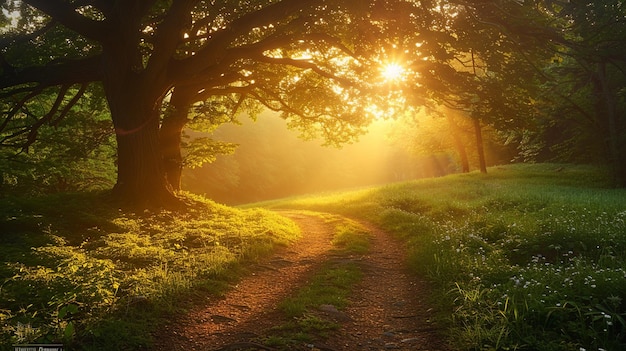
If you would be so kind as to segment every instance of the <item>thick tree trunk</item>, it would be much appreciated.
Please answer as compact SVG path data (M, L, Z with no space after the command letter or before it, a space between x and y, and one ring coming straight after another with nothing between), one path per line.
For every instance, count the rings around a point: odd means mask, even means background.
M168 183L175 192L181 190L181 182L183 163L181 148L182 131L184 127L184 123L177 123L177 120L170 118L165 118L161 127L160 136L162 155L163 165L166 179Z
M178 205L178 201L166 180L161 155L159 136L159 125L160 121L159 104L144 91L140 89L132 89L130 84L113 92L107 92L112 118L116 134L118 157L118 173L117 182L113 189L114 195L128 205L145 208L152 207L170 207Z
M146 6L130 7L120 5L112 15L120 26L110 29L115 32L112 41L103 43L103 84L116 134L118 157L118 173L117 182L113 190L116 197L132 207L144 208L177 207L180 203L166 180L162 157L159 137L160 119L160 110L163 98L173 82L167 77L167 63L146 65L144 58L137 45L142 40L139 36L143 28L140 22L141 14L148 10Z
M162 155L165 175L168 182L174 191L179 191L181 188L181 182L183 163L182 152L181 154L182 131L188 120L187 116L191 105L190 95L180 89L175 89L172 94L171 103L172 108L168 112L163 121L160 132L160 138Z
M152 111L148 114L137 111L130 105L128 118L123 118L123 123L115 118L119 122L114 122L118 149L118 175L117 182L114 188L114 194L129 203L143 207L158 207L171 205L176 201L166 180L160 156L159 137L159 118L158 111Z
M482 132L479 118L473 118L473 120L476 142L477 146L477 150L479 162L479 168L481 173L487 173L486 161L484 151Z

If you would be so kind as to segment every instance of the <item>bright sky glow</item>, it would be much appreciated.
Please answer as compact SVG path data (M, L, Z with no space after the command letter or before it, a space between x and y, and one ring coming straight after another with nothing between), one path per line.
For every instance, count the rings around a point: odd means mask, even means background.
M381 72L382 77L387 81L396 81L401 79L405 71L404 67L396 63L388 63L382 67Z

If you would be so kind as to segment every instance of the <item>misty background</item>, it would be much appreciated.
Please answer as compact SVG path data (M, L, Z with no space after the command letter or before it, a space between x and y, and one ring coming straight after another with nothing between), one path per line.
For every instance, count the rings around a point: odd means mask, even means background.
M421 140L412 140L411 126L392 120L378 120L371 125L368 133L360 137L358 142L341 147L323 146L321 140L303 140L298 138L298 133L288 129L285 121L272 112L264 112L255 121L246 117L240 118L241 124L223 124L210 137L216 140L240 144L233 155L218 155L215 162L193 169L186 169L183 173L182 188L195 193L203 194L220 203L234 205L308 193L349 188L429 177L436 177L460 171L454 153L445 146L424 148L424 135L413 134ZM431 131L431 140L438 132L438 139L445 140L445 130ZM402 133L405 138L397 138Z

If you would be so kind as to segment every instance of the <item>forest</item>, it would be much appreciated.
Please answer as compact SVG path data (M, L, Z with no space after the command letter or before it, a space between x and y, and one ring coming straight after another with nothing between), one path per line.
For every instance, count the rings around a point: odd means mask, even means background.
M10 1L3 3L0 80L2 115L0 126L3 194L47 193L111 188L120 200L142 206L160 206L177 202L173 193L181 188L181 175L236 150L233 140L218 140L210 134L220 125L238 123L240 118L256 118L262 110L274 111L299 136L337 147L357 140L374 120L391 119L405 123L390 137L398 148L412 156L446 154L452 157L449 171L469 172L471 164L484 172L487 165L508 162L565 162L602 164L612 170L616 187L626 184L624 102L624 8L620 1L569 2L553 1L393 1L366 2L284 1L217 1L136 1L111 4L98 1ZM497 157L485 156L485 148L499 148Z
M398 242L405 252L412 280L403 286L414 289L418 281L428 285L413 294L427 303L417 336L386 329L376 341L380 349L412 349L419 338L442 340L441 350L622 350L626 342L624 250L626 167L626 5L623 1L521 0L7 0L0 3L0 253L0 351L18 344L63 344L67 350L134 350L186 348L179 329L167 335L173 317L229 294L247 277L285 270L274 254L304 239L328 235L326 254L310 277L276 308L284 318L246 342L195 346L209 349L309 350L339 338L332 350L343 350L345 322L321 318L319 304L338 316L350 312L350 299L374 272L372 242ZM311 228L327 228L316 235L307 235ZM236 319L219 315L226 326Z

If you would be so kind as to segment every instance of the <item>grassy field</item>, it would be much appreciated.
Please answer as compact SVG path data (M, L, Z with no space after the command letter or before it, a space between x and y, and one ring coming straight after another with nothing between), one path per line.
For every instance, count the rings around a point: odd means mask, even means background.
M249 262L269 253L276 245L285 245L300 236L299 229L290 220L268 211L259 209L241 210L218 205L213 202L187 195L187 201L194 204L184 213L165 212L129 214L116 210L103 194L70 194L34 199L0 199L0 251L3 257L0 267L0 350L12 350L11 344L62 342L68 350L128 350L149 348L154 327L173 313L179 313L197 296L222 293L241 274L242 262Z
M237 210L186 194L192 206L184 213L162 212L124 213L112 207L103 194L68 194L34 199L0 198L0 313L0 350L10 350L13 343L63 342L69 350L145 349L150 347L151 332L166 316L183 311L195 296L223 293L245 269L245 264L269 253L276 246L288 244L299 236L298 228L288 219L256 207L306 209L365 219L385 229L406 242L412 269L433 282L433 297L452 344L460 350L626 350L626 189L609 189L607 175L594 167L563 165L516 165L489 169L489 175L474 173L343 192L275 201ZM336 226L336 245L351 250L367 250L367 242L346 224ZM298 294L284 304L285 313L298 314L314 296ZM348 266L339 271L323 271L320 279L344 281ZM275 343L284 342L283 330ZM349 287L336 293L341 297ZM293 335L292 326L283 326Z
M412 269L432 281L435 291L433 295L442 319L449 328L448 337L454 347L463 350L625 350L626 344L626 189L608 189L609 180L604 172L592 167L568 165L514 165L489 169L488 175L473 173L310 197L303 197L264 203L269 208L298 208L336 213L368 220L393 233L407 243Z

